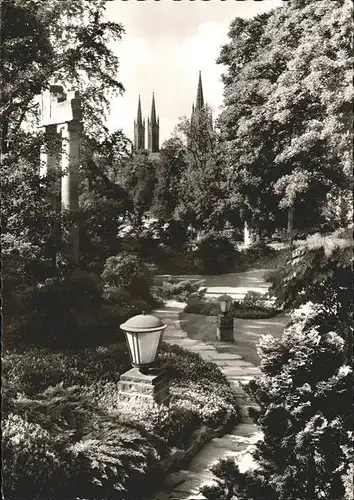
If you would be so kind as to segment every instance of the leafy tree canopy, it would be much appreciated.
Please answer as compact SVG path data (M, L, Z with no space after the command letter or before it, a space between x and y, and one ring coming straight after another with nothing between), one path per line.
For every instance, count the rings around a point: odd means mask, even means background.
M104 131L104 115L108 108L110 96L123 90L122 84L117 80L118 66L118 59L108 42L119 41L124 30L121 25L107 20L104 16L105 1L101 0L85 0L78 2L74 0L3 0L1 8L1 31L2 35L1 58L2 85L0 114L2 145L2 150L6 151L14 141L17 130L25 120L29 120L38 111L35 97L48 87L50 83L62 83L68 91L73 88L80 91L83 99L85 121L89 125L88 130L95 134Z
M324 1L306 1L294 0L271 12L251 19L234 19L229 32L230 42L221 51L219 62L227 66L227 71L224 76L225 92L225 107L220 117L219 126L228 148L228 160L234 175L234 189L240 193L248 209L244 215L251 224L265 227L272 221L278 226L283 223L282 209L294 206L297 221L305 220L307 226L321 221L321 212L327 193L334 190L345 192L349 187L350 164L351 118L350 109L352 97L350 32L351 28L351 2L344 0Z

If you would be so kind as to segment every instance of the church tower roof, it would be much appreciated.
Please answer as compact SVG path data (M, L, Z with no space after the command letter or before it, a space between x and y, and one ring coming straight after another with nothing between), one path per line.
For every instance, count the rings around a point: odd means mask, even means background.
M201 71L199 71L199 76L197 93L196 104L195 109L199 111L200 110L204 107L204 103L203 90L202 84Z
M138 100L137 118L137 123L138 125L142 125L142 116L141 103L140 94Z
M142 119L141 100L139 94L138 105L137 114L137 118L136 122L134 119L134 146L135 150L144 150L145 148L145 120Z
M153 124L157 123L156 116L156 112L155 101L154 92L152 95L151 116L151 123Z
M148 120L148 150L150 154L154 154L159 152L159 119L157 118L155 101L155 97L153 92L152 97L151 112L150 117Z

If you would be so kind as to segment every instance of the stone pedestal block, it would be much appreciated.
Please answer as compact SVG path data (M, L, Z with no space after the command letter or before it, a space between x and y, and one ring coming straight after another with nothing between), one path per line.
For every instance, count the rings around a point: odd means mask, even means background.
M160 371L157 373L146 374L142 373L137 368L133 368L121 375L118 385L119 393L119 399L122 401L134 400L138 398L152 400L159 404L163 404L168 405L170 400L169 387L169 380L165 371Z
M233 316L221 315L220 313L217 318L217 339L221 341L228 341L233 342L234 340L234 329L233 320L234 320Z

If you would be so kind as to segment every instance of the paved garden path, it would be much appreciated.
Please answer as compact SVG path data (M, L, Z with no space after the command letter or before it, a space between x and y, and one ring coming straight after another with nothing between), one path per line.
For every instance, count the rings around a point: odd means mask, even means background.
M229 433L220 438L215 438L205 445L193 459L188 466L188 470L181 470L166 477L164 483L159 492L152 495L148 500L197 500L205 498L199 493L200 486L213 483L213 477L209 470L211 465L221 457L232 456L236 458L241 470L252 467L253 463L250 453L255 443L262 437L256 426L252 423L248 416L248 407L253 404L248 400L241 386L246 383L260 373L259 368L253 364L246 361L238 354L228 352L228 344L224 342L205 342L198 340L193 340L188 337L187 333L182 330L179 316L185 304L180 303L174 303L170 301L164 308L154 311L168 326L164 335L164 340L169 343L177 344L183 348L197 353L205 360L215 362L226 376L235 392L241 412L241 422Z

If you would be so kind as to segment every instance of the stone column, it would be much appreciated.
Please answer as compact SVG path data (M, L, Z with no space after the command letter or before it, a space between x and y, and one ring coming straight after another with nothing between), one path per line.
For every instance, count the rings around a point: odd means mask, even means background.
M44 142L41 146L40 151L40 177L44 178L51 174L58 172L61 156L61 139L57 129L57 125L48 125L43 127L44 135ZM50 191L48 194L48 199L54 210L59 210L60 204L59 184L61 180L55 180L50 187Z
M249 229L247 223L248 222L245 222L244 227L244 247L247 248L251 246L254 242L254 238L252 233Z
M79 182L80 150L80 137L82 128L82 124L77 121L71 121L60 126L62 142L62 146L61 165L63 176L61 180L61 206L62 212L68 211L73 219L70 229L64 231L63 240L65 254L69 261L76 264L79 258L79 231L77 219L78 204Z

